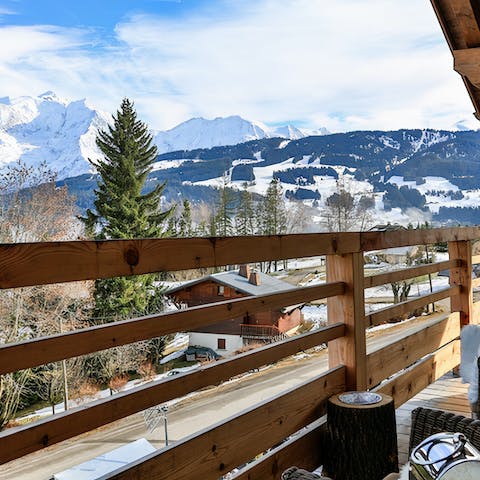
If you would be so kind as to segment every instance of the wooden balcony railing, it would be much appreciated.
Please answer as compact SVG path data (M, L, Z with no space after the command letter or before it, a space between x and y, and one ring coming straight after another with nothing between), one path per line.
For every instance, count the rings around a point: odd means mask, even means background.
M241 337L249 339L259 339L263 340L272 338L280 335L279 329L274 325L260 325L240 324L240 333Z
M472 279L472 263L480 263L480 256L472 257L472 241L480 237L480 227L382 232L293 235L262 237L126 240L96 242L88 241L0 245L0 288L4 289L99 278L326 255L328 283L271 294L225 301L169 313L147 316L2 346L0 350L0 375L175 332L188 330L255 312L327 298L329 326L207 365L197 370L150 383L24 426L0 431L0 463L7 462L159 404L324 343L328 343L329 370L294 388L239 413L235 416L149 455L146 460L124 468L104 478L126 479L135 478L216 479L240 465L252 462L234 477L238 479L275 479L287 466L296 465L310 468L322 463L322 417L328 396L346 390L373 389L391 394L398 406L459 364L459 327L478 319L478 304L473 303L473 289L479 282ZM400 246L433 244L448 241L450 260L368 277L364 277L364 252ZM450 269L450 287L365 315L364 289ZM383 348L366 352L366 328L415 310L420 307L449 297L452 311ZM251 462L256 456L268 450L266 454Z

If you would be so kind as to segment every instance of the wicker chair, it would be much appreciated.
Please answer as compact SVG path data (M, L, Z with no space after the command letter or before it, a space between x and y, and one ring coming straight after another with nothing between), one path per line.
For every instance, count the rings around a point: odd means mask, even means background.
M412 421L410 435L409 452L422 441L431 435L447 431L450 432L458 432L463 433L474 447L480 450L480 421L451 413L421 407L412 411Z

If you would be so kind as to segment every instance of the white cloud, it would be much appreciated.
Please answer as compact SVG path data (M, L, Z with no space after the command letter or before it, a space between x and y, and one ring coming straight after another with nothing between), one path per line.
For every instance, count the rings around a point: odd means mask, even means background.
M0 88L5 95L31 94L50 89L73 98L87 97L101 108L114 111L123 95L135 99L140 115L154 128L169 128L188 117L201 115L211 117L235 114L269 123L302 120L311 127L325 126L331 130L413 128L418 127L449 128L459 120L467 119L470 126L478 128L471 114L473 108L459 76L453 72L451 55L430 5L422 0L339 0L332 2L317 0L232 0L186 18L166 18L150 15L136 15L117 25L115 41L106 45L94 31L74 31L49 27L0 27L0 43L12 43L12 48L0 51Z

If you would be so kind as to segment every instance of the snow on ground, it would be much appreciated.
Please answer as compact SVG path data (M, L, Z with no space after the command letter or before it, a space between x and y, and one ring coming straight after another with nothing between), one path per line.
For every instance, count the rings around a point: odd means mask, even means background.
M192 162L196 163L204 160L194 159L177 159L175 160L167 160L159 161L153 164L153 166L152 171L163 170L173 168L177 168L186 162Z
M460 189L444 177L430 176L425 177L425 184L417 185L415 181L405 181L403 176L392 176L387 183L396 184L398 187L405 186L412 189L417 189L421 194L425 195L427 205L431 212L438 213L440 207L475 207L480 206L480 190L472 190L464 191L464 197L461 199L452 199L448 192L456 192Z
M387 297L394 296L390 285L388 284L377 287L371 288L365 290L365 294L366 298ZM428 281L421 283L414 283L411 288L409 296L411 297L423 295L430 293L430 285ZM449 281L448 277L432 277L432 288L434 292L449 286Z
M308 268L319 267L322 265L322 257L307 257L305 258L288 260L288 271L292 270Z
M450 191L450 190L455 192L459 190L457 186L451 183L445 177L429 176L425 177L425 183L421 185L417 185L415 181L405 181L404 177L398 176L392 176L386 183L396 184L398 187L405 186L416 189L421 193L425 195L427 191L435 190L442 191Z
M84 397L80 399L69 399L69 408L74 408L98 399L107 398L111 396L109 388L101 390L90 396ZM157 375L150 380L138 379L130 381L123 387L121 389L122 392L154 381L162 380L168 376L168 372ZM43 417L52 415L52 410L51 406L43 408L23 417L16 419L21 421L22 420L37 417ZM174 369L179 373L186 373L200 368L200 363L198 363L187 367L178 368ZM55 405L55 413L57 414L64 411L64 406L63 402ZM176 399L165 403L168 405L172 405L182 399Z

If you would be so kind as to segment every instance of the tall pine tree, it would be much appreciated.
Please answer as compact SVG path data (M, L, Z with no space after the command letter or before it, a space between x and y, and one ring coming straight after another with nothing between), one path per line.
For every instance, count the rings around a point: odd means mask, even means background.
M191 205L188 199L183 200L183 208L182 212L178 221L179 229L179 237L192 237L194 234L194 229L192 225Z
M228 236L233 234L233 222L232 220L235 212L234 203L235 198L231 189L227 187L227 180L225 176L224 179L223 184L219 192L219 203L215 218L215 234L221 236Z
M247 183L244 183L239 202L236 212L235 222L236 228L236 234L241 236L252 235L255 233L255 224L254 211L252 197L251 193L247 189Z
M273 178L267 189L265 197L259 207L260 210L258 215L259 233L265 235L270 235L285 234L287 230L287 214L283 197L283 193L281 183L277 178Z
M160 208L160 200L165 184L158 185L146 194L144 191L145 183L157 156L157 149L146 125L137 118L133 103L125 98L113 119L113 125L98 133L97 144L104 156L96 165L100 178L95 194L95 211L88 210L84 221L87 233L95 239L112 239L151 238L163 236L165 229L164 223L171 213L171 209L163 212ZM149 312L157 308L162 297L155 290L154 275L142 275L134 277L121 277L98 280L95 285L95 317L110 319Z
M273 178L267 189L265 197L259 206L258 219L259 233L265 235L274 235L285 234L287 231L287 214L285 204L283 198L283 193L281 184L278 178ZM269 261L266 266L266 271L270 272L272 265ZM277 270L278 264L275 259L274 264L275 271Z

